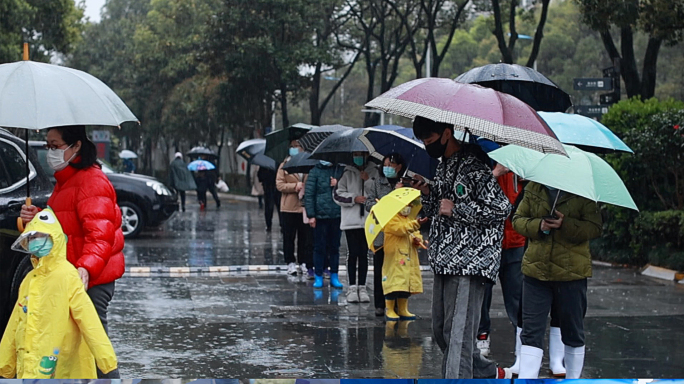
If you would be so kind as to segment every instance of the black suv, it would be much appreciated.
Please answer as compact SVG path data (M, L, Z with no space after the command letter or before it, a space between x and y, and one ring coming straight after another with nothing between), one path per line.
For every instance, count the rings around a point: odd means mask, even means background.
M117 202L122 212L122 230L126 239L135 238L144 227L157 227L170 218L178 209L178 200L176 191L168 187L160 181L152 177L136 174L116 172L104 162L100 162L103 171L107 176L115 189L117 197ZM49 174L53 183L55 182L53 172L47 165L45 142L39 141L29 141L30 146L34 148L43 167Z
M26 165L25 142L4 129L0 128L0 335L3 334L12 309L16 302L20 283L32 267L28 255L22 253L11 251L11 245L20 234L17 228L17 218L26 198ZM34 151L29 151L30 181L32 204L44 208L53 189L53 185L41 166Z

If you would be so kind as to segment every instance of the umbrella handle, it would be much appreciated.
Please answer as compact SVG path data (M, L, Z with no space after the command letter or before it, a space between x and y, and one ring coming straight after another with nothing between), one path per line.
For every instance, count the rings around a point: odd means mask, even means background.
M18 217L17 220L17 226L19 231L22 232L23 232L25 228L24 227L23 221L21 217ZM28 206L32 205L32 202L30 197L28 197L27 196L25 205Z

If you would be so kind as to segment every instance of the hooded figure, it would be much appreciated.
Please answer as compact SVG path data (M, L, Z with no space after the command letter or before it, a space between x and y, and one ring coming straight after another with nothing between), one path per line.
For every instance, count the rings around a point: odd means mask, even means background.
M99 319L94 306L87 293L76 269L66 258L66 237L53 211L49 208L38 213L28 224L24 232L13 245L13 249L31 254L31 259L34 269L25 278L20 287L18 299L0 344L0 376L8 378L30 378L43 379L50 378L67 379L76 378L81 379L97 377L95 365L105 374L117 369L117 359L111 343Z

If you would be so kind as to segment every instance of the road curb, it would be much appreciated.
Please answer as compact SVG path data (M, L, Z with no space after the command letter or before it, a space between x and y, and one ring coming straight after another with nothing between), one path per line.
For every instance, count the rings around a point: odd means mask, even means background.
M677 282L684 285L684 273L680 273L674 270L673 270L648 264L643 268L641 269L640 274L646 276L660 279L670 281Z
M217 266L195 267L127 267L125 271L125 276L134 277L177 277L200 276L250 275L287 275L287 265L247 265L245 266ZM346 266L342 265L338 268L341 273L346 274ZM421 272L431 271L429 266L421 266ZM374 272L374 267L369 265L369 272Z

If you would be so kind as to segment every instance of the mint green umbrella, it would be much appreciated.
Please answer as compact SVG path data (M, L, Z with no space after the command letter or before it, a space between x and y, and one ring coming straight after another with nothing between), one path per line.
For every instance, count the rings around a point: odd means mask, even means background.
M569 145L563 145L569 157L553 154L543 154L537 151L513 145L508 145L488 153L489 157L506 167L522 178L562 190L598 202L608 203L636 210L638 209L623 182L609 164L596 155Z

